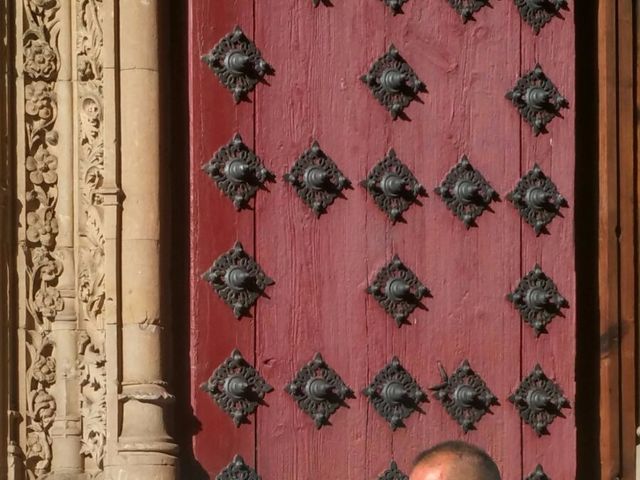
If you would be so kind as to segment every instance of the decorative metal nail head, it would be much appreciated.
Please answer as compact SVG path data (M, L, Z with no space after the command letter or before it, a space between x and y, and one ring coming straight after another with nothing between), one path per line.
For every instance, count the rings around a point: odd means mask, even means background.
M473 15L486 5L488 5L488 0L448 0L449 3L454 10L462 17L463 23L467 23L469 20L473 19Z
M275 282L268 277L254 259L245 252L241 243L236 241L234 247L218 258L214 263L202 276L213 288L223 301L232 308L235 316L239 318L245 315L263 293L267 286L271 285Z
M395 461L392 461L389 468L378 477L378 480L407 480L410 478L406 474L399 469Z
M537 164L529 172L522 177L512 192L507 195L507 199L518 209L521 216L524 220L534 228L536 235L540 235L544 230L560 212L560 208L567 206L566 200L558 191L556 185L545 175Z
M240 455L236 455L233 459L231 463L216 476L216 480L261 480L261 478L254 469L247 465L244 460Z
M405 323L408 317L420 303L421 299L430 295L429 289L423 285L416 275L395 255L391 261L378 272L374 280L367 288L367 292L371 294L387 313L393 317L398 327Z
M487 209L489 205L497 196L495 191L478 170L473 167L465 154L448 173L440 185L435 189L435 193L440 196L450 210L469 228L475 224L475 220Z
M253 414L264 398L265 394L274 390L243 357L236 348L227 359L216 369L208 380L201 385L201 389L209 394L219 407L231 417L237 428L243 423L248 423L248 416Z
M394 16L402 12L402 8L404 4L408 2L408 0L382 0L386 6L390 8L393 13Z
M509 401L515 405L519 412L520 417L535 430L538 436L548 433L547 428L558 416L562 416L561 409L569 407L569 401L565 398L560 386L548 378L543 371L539 364L537 364L531 374L526 377L514 393L509 397Z
M313 359L299 370L295 377L285 388L298 404L301 409L313 419L315 424L318 429L328 424L329 419L348 398L353 396L353 391L347 386L336 372L326 364L320 353L316 353Z
M522 319L534 329L536 337L546 331L546 327L556 316L561 314L561 308L568 308L568 302L559 292L555 283L542 270L540 266L536 264L533 270L523 277L514 291L507 295L507 299L514 304L515 308L519 311Z
M295 188L298 195L312 210L317 217L324 213L345 188L350 187L350 182L338 168L331 158L325 154L315 140L310 149L306 150L295 163L289 172L282 177Z
M360 183L370 193L378 207L395 223L406 210L417 200L418 196L425 194L425 189L417 180L407 166L398 159L395 150L391 149L388 153L371 171L365 180Z
M470 366L469 362L465 359L455 372L449 377L441 364L438 365L442 383L431 388L435 393L436 398L440 401L452 418L457 421L465 433L475 428L476 423L480 421L483 416L490 411L491 405L497 405L497 399L487 386L484 381Z
M367 74L363 75L361 79L369 88L378 102L389 111L393 119L397 118L403 111L416 97L418 93L426 90L425 84L419 79L414 71L399 53L395 46L391 45L388 51L374 62Z
M263 58L261 53L253 42L244 33L238 25L233 31L226 35L214 46L210 52L202 56L202 59L218 77L222 84L232 92L235 102L239 103L256 85L272 68Z
M427 400L427 396L413 378L400 363L398 358L394 356L392 360L376 375L370 385L363 390L363 394L367 396L376 410L389 424L393 431L404 425L403 421L411 415L414 411L419 410L419 403Z
M251 199L266 181L274 178L273 174L266 169L255 153L244 144L241 135L237 133L228 144L220 148L209 162L201 168L213 179L220 190L233 201L234 207L238 210L245 208Z
M552 20L554 16L558 16L560 11L567 8L567 0L514 0L523 20L532 27L537 35L543 27Z
M561 109L568 107L568 103L564 96L562 96L554 84L544 73L541 66L537 64L534 69L527 73L519 79L513 89L507 92L506 96L517 108L523 118L531 125L536 136L546 131L546 126L556 117L560 115Z
M539 464L538 464L533 472L528 476L527 476L525 480L551 480L551 478L544 472L543 467Z

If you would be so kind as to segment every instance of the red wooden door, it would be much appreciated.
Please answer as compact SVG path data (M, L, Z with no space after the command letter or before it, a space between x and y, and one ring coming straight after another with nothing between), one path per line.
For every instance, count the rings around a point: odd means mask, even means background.
M397 13L383 0L314 1L193 0L190 14L192 403L202 429L193 439L196 458L213 479L239 456L264 479L377 479L394 462L407 474L416 453L442 440L463 439L481 446L495 458L505 479L525 478L539 466L553 479L575 479L576 445L574 417L575 283L572 197L574 181L574 31L570 8L561 10L537 35L521 14L539 20L535 2L504 0L479 9L466 23L450 4L481 5L480 1L408 0ZM425 189L395 223L390 210L413 198L412 180L405 167ZM371 90L376 89L392 104L412 100L396 120ZM368 80L362 78L393 44L401 57L389 56ZM314 211L328 196L336 198L318 218ZM373 170L392 148L402 167L390 160ZM538 136L519 110L538 128L556 115ZM413 72L427 87L415 95ZM260 63L249 42L253 42L270 68ZM267 179L252 152L275 178ZM251 263L252 259L274 283L270 284ZM245 206L242 199L262 183ZM370 190L359 184L371 174ZM242 97L242 89L256 82L255 88ZM467 229L465 221L484 208ZM421 291L410 271L429 291ZM318 352L325 362L310 363ZM553 187L567 200L563 207ZM340 381L355 394L347 397ZM342 175L352 183L342 189ZM274 388L269 392L256 375ZM246 363L231 354L236 348ZM416 388L427 395L421 403ZM233 36L235 25L245 33ZM341 173L332 170L328 156Z

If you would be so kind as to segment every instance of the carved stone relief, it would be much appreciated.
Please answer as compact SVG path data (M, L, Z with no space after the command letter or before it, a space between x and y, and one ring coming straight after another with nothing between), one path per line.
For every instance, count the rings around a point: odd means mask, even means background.
M87 466L89 470L100 471L103 467L104 451L106 439L106 361L104 353L105 336L103 314L105 299L105 242L103 228L103 212L101 191L104 177L104 139L102 126L103 122L103 37L102 0L76 0L77 21L76 46L77 76L78 80L77 95L78 108L77 117L78 166L80 199L78 274L77 282L81 333L78 340L81 378L81 409L83 425L81 454L90 459Z
M131 413L165 408L172 396L166 391L166 381L156 376L154 342L160 343L160 320L153 294L122 285L123 263L119 255L126 230L122 205L121 176L137 179L142 187L159 179L150 170L161 162L155 152L160 140L150 134L134 137L123 135L122 121L136 115L149 120L157 117L157 101L149 87L150 71L157 75L153 52L126 60L127 43L155 41L155 29L137 29L135 22L154 24L155 0L141 3L104 0L20 0L15 9L17 49L17 198L19 205L18 307L15 363L10 367L17 372L16 393L11 395L16 411L9 413L9 480L56 478L175 478L175 444L165 428L166 415L157 415L157 421L144 424L139 434L134 428L140 417ZM138 377L126 373L125 343L139 345L138 337L149 343L139 349L150 358L149 368ZM146 176L127 172L120 159L134 142L150 154L137 156L137 165L144 165ZM121 94L144 83L149 106L129 109ZM145 259L145 285L153 283L156 270L149 266L158 255L154 246L147 250L134 245ZM120 292L127 287L145 315L125 313ZM159 202L158 196L147 190L139 197L146 212ZM133 462L124 457L131 451L137 461ZM137 208L132 202L127 213Z
M25 237L23 242L26 316L23 320L27 369L24 375L25 397L24 425L27 442L22 445L27 477L39 478L51 471L52 445L51 431L57 407L52 388L56 381L56 365L51 324L65 306L59 288L59 279L63 271L63 263L56 249L56 239L59 233L56 211L58 200L58 159L52 148L58 144L58 133L55 128L58 112L57 98L55 87L60 66L58 46L59 22L59 1L25 0L23 6L22 45L23 49L24 133L24 203Z

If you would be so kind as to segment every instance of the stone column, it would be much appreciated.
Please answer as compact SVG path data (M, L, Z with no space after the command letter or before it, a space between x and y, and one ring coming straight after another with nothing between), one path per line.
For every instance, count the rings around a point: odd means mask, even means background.
M120 57L121 169L122 187L125 197L122 216L122 389L120 397L122 407L121 434L119 441L119 453L126 464L127 479L176 479L177 459L177 446L167 432L166 423L174 397L167 392L163 365L162 332L167 319L161 318L160 295L160 147L158 8L157 0L133 1L120 1Z

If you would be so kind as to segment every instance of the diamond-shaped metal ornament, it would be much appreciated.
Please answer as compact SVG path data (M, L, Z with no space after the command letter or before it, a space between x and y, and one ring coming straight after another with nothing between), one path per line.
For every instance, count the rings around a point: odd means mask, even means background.
M559 193L555 184L545 175L537 164L531 170L520 179L514 190L507 195L507 197L519 211L523 219L534 228L537 235L543 232L548 224L560 213L560 207L566 207L566 201L563 196Z
M261 53L253 42L244 33L238 25L233 31L226 35L214 46L210 52L202 56L202 59L218 77L222 84L233 93L234 101L237 103L247 95L266 74L273 70L263 58Z
M538 464L535 469L531 474L527 476L525 480L551 480L551 479L544 471L543 467L539 464Z
M469 20L473 19L473 15L485 6L489 4L488 0L448 0L449 3L454 10L462 17L463 23L467 23Z
M217 186L226 196L232 200L237 211L244 208L266 181L274 178L273 174L266 169L255 153L244 144L241 136L237 133L228 145L221 147L210 161L201 168L215 181Z
M418 196L425 194L425 189L417 180L409 169L398 158L395 152L392 148L388 153L371 171L365 180L361 181L362 186L367 189L380 209L395 223L408 208L417 200Z
M558 416L563 417L561 410L569 407L569 401L565 398L560 386L548 378L543 371L539 364L537 364L531 374L526 377L514 393L509 397L509 401L515 405L519 412L521 418L534 429L538 436L548 433L547 428Z
M554 16L558 16L560 11L567 8L567 0L515 0L515 3L519 10L522 19L532 27L537 35L545 25L552 20Z
M298 195L312 210L318 218L326 210L341 193L343 189L350 187L350 182L338 168L331 158L321 149L318 143L314 141L310 149L306 150L295 163L289 172L282 177L295 188Z
M544 73L541 66L537 64L534 69L522 76L517 82L513 89L507 92L506 96L517 108L521 115L532 127L536 136L543 132L546 132L546 127L555 117L560 115L561 109L568 107L568 102L560 93L554 84Z
M235 317L239 318L245 315L263 293L266 287L275 283L272 279L268 277L252 257L245 252L241 243L237 241L233 248L218 258L214 263L202 276L213 288L216 292L233 310Z
M369 88L379 103L389 111L393 119L397 118L403 111L416 97L418 93L426 90L425 84L419 79L414 71L399 53L395 46L391 45L388 51L374 62L367 74L363 75L361 79Z
M219 407L231 417L237 427L244 423L248 423L248 416L254 412L263 400L266 393L271 392L273 389L243 357L241 353L236 349L231 354L213 373L206 383L201 384L201 389L209 394Z
M397 14L402 12L402 7L406 2L407 4L408 0L382 0L385 5L390 8L394 16Z
M546 331L546 326L552 321L554 317L561 314L561 309L568 307L568 302L559 292L555 283L542 270L540 266L536 264L533 270L523 277L514 291L507 295L507 299L513 303L515 307L520 313L522 319L534 329L536 337Z
M392 461L389 468L378 477L378 480L407 480L410 478L406 474L399 469L395 461Z
M451 211L469 228L475 224L475 220L488 208L490 204L497 196L495 191L478 170L473 167L465 155L448 173L440 185L435 189L435 193L439 195Z
M389 424L393 431L404 425L403 421L415 411L420 411L419 404L428 398L410 374L402 366L398 358L394 356L392 360L376 375L370 385L363 390L363 394L367 396L376 410Z
M371 294L385 310L395 320L398 327L407 321L408 317L420 303L421 299L430 295L429 289L423 285L416 275L395 255L391 261L378 272L374 280L367 288L367 292Z
M237 454L233 459L231 463L216 476L216 480L262 480L255 470L245 463L244 458Z
M475 424L489 411L492 405L497 405L497 399L489 389L482 378L470 367L468 360L464 360L455 372L449 377L442 365L438 365L442 383L431 388L435 393L436 398L440 401L451 417L457 421L465 433L475 428Z
M316 353L313 359L299 370L294 379L284 388L294 399L300 408L313 419L317 429L329 424L329 419L344 403L347 398L353 397L353 391L346 385L338 374L326 364L320 353Z

